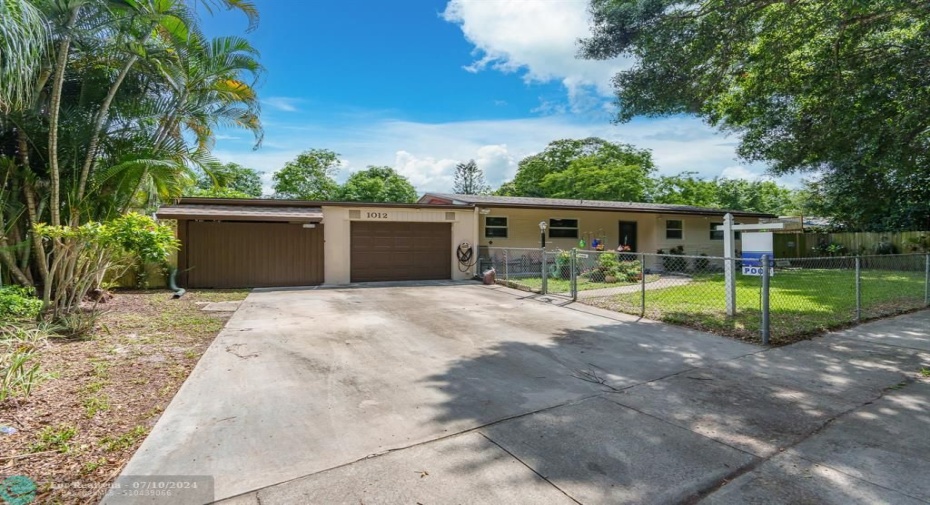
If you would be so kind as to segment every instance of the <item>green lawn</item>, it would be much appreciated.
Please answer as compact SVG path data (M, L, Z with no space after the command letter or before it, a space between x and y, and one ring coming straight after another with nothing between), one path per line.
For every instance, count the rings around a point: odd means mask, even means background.
M816 332L845 325L855 321L855 278L852 270L805 269L778 271L772 279L770 294L772 343L786 343ZM726 318L723 273L696 277L687 285L646 291L646 317L754 340L759 338L761 279L738 275L737 288L737 317ZM923 272L864 270L862 274L862 319L873 318L918 308L924 306L925 280ZM623 294L586 302L614 310L639 315L641 311L641 293Z
M586 277L578 276L578 291L627 286L639 284L641 281L629 282L626 281L613 283L597 282L593 282ZM551 293L570 293L570 280L557 278L547 278L547 291ZM516 284L533 291L540 291L542 284L542 277L529 277L529 278L510 279L511 284ZM647 275L646 278L647 283L655 280L660 276L656 275Z

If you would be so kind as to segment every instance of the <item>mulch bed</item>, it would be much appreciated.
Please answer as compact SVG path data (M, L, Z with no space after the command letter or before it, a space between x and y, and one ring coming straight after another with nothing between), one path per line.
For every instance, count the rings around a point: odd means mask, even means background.
M51 339L40 352L39 358L46 378L26 399L10 400L0 405L0 427L15 428L14 434L0 434L0 476L24 475L37 483L36 503L79 503L96 502L139 446L230 315L222 312L204 312L200 309L207 302L245 299L247 291L194 291L175 301L167 291L117 291L113 299L99 306L102 311L91 338L84 340Z

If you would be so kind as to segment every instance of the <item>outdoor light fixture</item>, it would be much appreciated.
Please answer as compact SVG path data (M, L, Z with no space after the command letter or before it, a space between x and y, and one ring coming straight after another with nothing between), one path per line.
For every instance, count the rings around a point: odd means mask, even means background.
M541 221L539 224L541 243L541 248L545 249L545 232L547 228L547 225L545 221Z

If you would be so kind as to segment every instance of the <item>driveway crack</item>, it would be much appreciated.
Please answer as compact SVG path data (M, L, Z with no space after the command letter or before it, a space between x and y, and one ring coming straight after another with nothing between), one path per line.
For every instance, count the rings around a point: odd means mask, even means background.
M520 458L482 432L478 431L478 434L502 450L535 474L540 478L547 483L577 504L581 505L581 503L561 488Z

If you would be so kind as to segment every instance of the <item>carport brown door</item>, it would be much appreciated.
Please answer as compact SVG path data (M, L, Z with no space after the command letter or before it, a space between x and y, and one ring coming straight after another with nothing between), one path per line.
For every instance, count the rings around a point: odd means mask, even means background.
M319 285L323 282L323 232L321 223L314 228L303 228L301 224L275 223L217 222L188 221L187 239L184 245L187 249L187 286L194 288L239 288Z
M360 282L412 280L442 280L451 278L452 245L451 240L451 225L443 223L393 222L352 222L351 227L351 282Z

